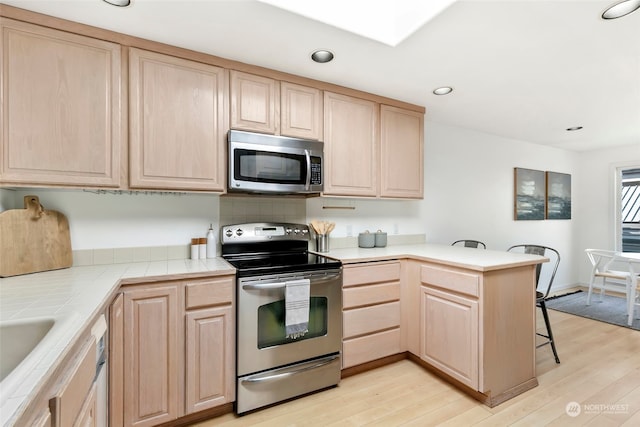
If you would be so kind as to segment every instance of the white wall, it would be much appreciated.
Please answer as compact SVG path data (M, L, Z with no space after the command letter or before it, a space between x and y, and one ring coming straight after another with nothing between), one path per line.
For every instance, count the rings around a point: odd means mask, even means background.
M490 249L505 250L512 245L528 243L550 246L559 251L562 259L554 284L555 288L567 287L576 283L575 260L576 256L574 235L575 223L582 213L572 207L572 220L515 221L513 217L514 203L514 167L572 174L573 204L575 200L576 157L574 152L499 137L474 131L451 127L427 122L425 128L425 189L425 221L429 226L429 241L443 243L466 238L484 241Z
M597 150L580 153L577 155L579 167L579 184L574 192L576 200L575 209L579 209L581 213L576 225L577 232L577 251L583 253L584 249L591 248L610 249L608 250L620 249L616 247L615 234L615 217L616 209L615 200L617 196L614 178L618 167L640 167L640 141L638 144L603 150ZM580 283L588 283L590 272L590 265L584 254L578 264Z
M239 222L277 221L306 223L305 199L262 197L234 197L205 194L125 192L118 194L111 192L98 194L80 190L28 189L8 190L3 188L0 192L0 210L24 208L23 199L25 195L37 195L45 209L60 211L68 217L73 250L183 245L189 245L191 237L205 237L210 223L218 235L219 226Z
M24 195L38 195L41 204L47 209L59 211L66 215L69 220L72 250L111 248L188 245L192 237L205 237L210 223L217 227L219 212L219 197L211 195L175 195L158 193L151 195L142 193L130 194L96 194L79 190L25 189L4 192L13 194L13 208L22 208Z

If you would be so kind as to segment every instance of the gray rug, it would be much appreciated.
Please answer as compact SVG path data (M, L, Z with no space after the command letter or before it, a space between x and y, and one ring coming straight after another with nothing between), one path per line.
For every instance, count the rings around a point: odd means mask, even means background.
M600 321L625 327L629 327L627 323L626 304L625 298L606 295L601 303L600 298L599 291L592 293L591 305L587 306L586 303L588 293L583 291L579 291L574 293L553 297L546 301L547 308L575 315ZM636 330L640 330L640 310L636 307L635 314L631 328Z

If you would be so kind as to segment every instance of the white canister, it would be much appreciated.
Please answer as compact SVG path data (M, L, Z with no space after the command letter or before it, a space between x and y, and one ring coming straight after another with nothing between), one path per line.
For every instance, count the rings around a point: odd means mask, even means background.
M375 245L375 239L374 234L370 233L368 230L363 233L359 233L358 238L358 246L362 248L373 248Z
M202 259L206 259L207 249L207 239L205 238L199 238L199 258Z
M191 259L199 259L199 239L197 238L192 238L191 241Z

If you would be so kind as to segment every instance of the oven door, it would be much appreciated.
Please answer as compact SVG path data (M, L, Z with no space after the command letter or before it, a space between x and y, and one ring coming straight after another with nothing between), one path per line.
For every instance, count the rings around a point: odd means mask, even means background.
M292 273L268 276L240 278L238 282L238 309L237 322L238 326L237 339L238 376L254 373L334 353L340 352L342 332L342 269L332 269L324 271ZM285 331L285 282L299 279L310 279L309 330L304 336L296 339L287 338Z

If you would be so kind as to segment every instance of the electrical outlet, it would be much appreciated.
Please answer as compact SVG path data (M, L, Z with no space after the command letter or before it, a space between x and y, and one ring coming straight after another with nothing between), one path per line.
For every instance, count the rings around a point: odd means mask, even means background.
M346 228L346 233L347 237L349 237L353 236L352 231L352 225L347 225Z
M397 223L394 223L393 226L393 233L394 235L398 235L399 233L399 227Z

